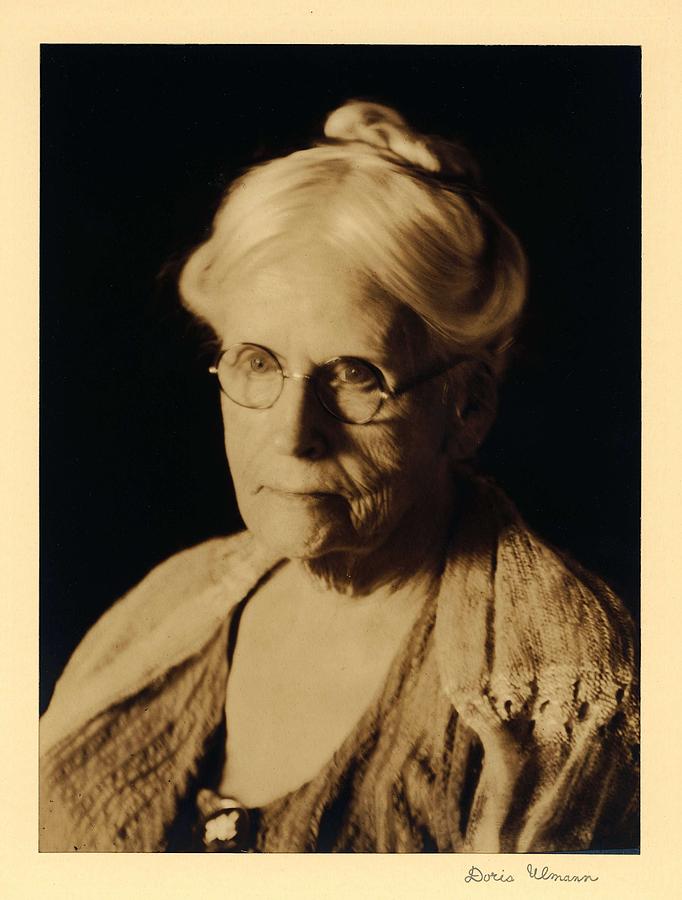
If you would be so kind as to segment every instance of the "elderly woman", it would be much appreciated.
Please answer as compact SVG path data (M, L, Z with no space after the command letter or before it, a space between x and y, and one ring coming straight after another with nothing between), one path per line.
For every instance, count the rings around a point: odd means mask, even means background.
M216 334L220 348L213 369L220 386L227 456L246 532L193 547L163 563L100 620L73 655L42 724L41 845L44 850L473 851L574 850L634 846L637 723L632 630L625 611L604 584L531 534L509 501L490 482L468 475L466 467L494 417L495 387L525 299L525 261L519 243L475 186L472 163L459 146L415 134L396 111L374 104L350 102L327 118L324 143L253 168L233 184L216 216L211 237L188 259L179 284L184 303Z

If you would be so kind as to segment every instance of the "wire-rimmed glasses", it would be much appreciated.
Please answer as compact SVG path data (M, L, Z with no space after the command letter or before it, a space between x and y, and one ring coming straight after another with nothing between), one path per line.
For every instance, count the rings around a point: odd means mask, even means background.
M286 372L274 354L266 348L256 344L238 343L224 350L209 371L217 375L222 392L237 405L253 409L266 409L272 407L281 395L286 378L309 380L319 402L333 417L350 424L364 424L372 420L391 393L380 370L369 362L355 357L335 357L320 365L310 375Z

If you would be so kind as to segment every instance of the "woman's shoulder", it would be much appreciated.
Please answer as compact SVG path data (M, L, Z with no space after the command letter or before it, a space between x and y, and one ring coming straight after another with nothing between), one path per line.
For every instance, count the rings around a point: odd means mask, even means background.
M173 555L156 566L137 584L107 610L85 636L73 654L57 684L50 706L43 720L41 738L49 744L78 723L141 690L202 649L225 622L231 610L272 565L270 560L247 531L236 535L212 539Z
M154 632L188 604L193 604L196 614L200 613L202 604L196 600L219 582L220 577L229 569L230 558L238 559L248 540L247 532L236 535L211 539L176 553L158 563L144 577L113 604L86 634L69 663L68 670L73 671L76 666L87 666L93 672L109 663L112 655L118 656L142 637Z
M602 581L541 540L528 528L507 498L491 483L481 482L468 485L462 496L462 510L442 584L436 623L436 646L442 686L465 724L479 734L487 762L477 793L477 811L467 836L472 849L558 850L635 846L639 728L636 643L632 620L620 602Z
M502 722L519 716L532 723L540 737L545 729L550 740L560 731L570 731L574 724L595 716L603 722L627 706L636 689L636 643L632 619L620 601L603 581L538 537L526 524L506 496L492 483L479 479L466 486L464 506L440 596L437 630L441 666L449 692L466 702L494 709Z

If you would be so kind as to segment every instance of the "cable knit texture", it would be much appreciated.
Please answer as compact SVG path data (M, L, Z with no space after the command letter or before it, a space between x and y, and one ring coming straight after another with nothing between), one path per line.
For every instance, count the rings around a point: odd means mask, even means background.
M394 661L382 691L328 763L312 781L260 810L253 848L262 851L537 851L633 848L637 790L638 711L635 644L629 615L603 583L537 539L499 489L481 479L462 486L458 518L437 598L427 604ZM164 851L179 809L194 789L207 749L222 724L228 669L226 648L231 611L278 563L247 533L210 541L165 561L108 612L88 634L67 666L41 724L41 851Z

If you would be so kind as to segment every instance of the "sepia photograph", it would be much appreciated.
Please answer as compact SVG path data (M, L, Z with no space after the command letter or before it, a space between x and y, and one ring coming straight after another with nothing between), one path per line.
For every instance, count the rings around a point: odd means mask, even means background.
M639 853L641 54L638 46L246 44L53 44L40 47L40 850L45 853Z

